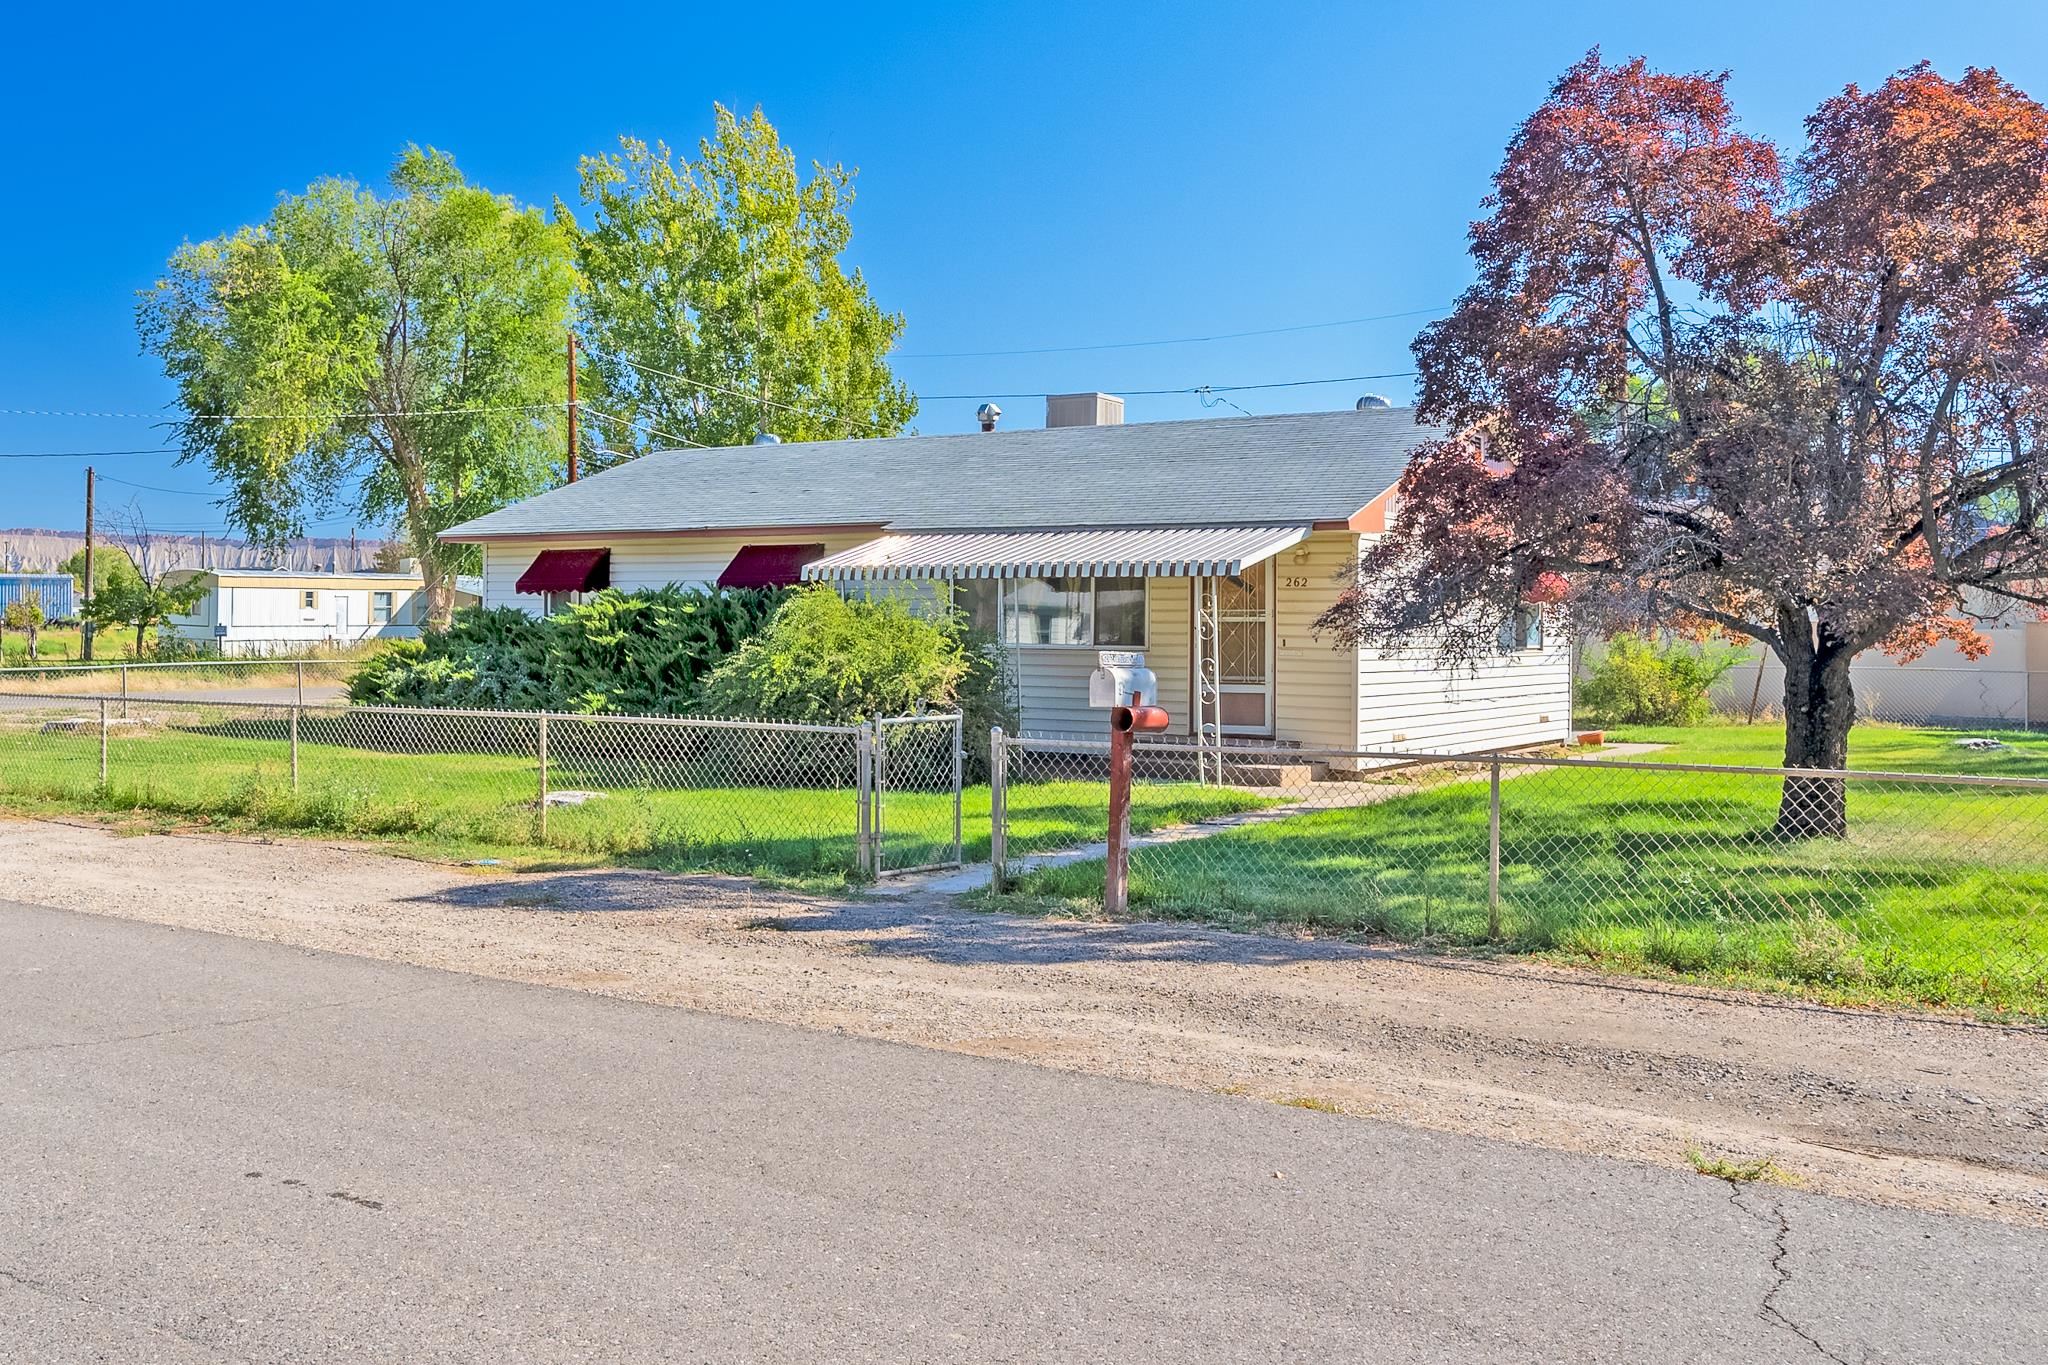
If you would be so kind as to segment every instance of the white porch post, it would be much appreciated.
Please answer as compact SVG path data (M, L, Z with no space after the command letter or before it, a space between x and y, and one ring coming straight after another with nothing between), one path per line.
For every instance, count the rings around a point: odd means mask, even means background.
M1221 694L1220 631L1217 584L1214 575L1196 579L1196 627L1194 632L1197 704L1197 749L1199 779L1205 783L1210 781L1213 761L1213 780L1220 786L1223 778L1220 703Z

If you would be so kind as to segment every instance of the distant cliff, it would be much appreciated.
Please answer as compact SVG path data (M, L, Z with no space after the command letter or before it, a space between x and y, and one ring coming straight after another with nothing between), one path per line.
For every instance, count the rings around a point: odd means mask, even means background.
M171 568L283 568L306 571L351 571L372 569L382 540L317 537L292 542L281 552L266 551L234 539L185 535L151 534L155 571ZM54 568L84 546L83 532L40 529L0 529L0 571L46 571ZM122 536L103 534L97 537L99 544L122 543Z

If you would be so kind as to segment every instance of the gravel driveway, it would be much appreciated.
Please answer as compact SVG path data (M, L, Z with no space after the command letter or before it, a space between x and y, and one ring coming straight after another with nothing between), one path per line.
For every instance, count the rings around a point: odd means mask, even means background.
M1324 939L1252 937L1183 926L1050 921L959 911L940 901L843 901L772 891L735 879L607 870L502 875L306 841L118 832L97 826L0 818L0 867L35 869L17 893L45 904L1087 1072L1386 1118L1417 1126L1685 1166L1689 1146L1730 1158L1769 1156L1815 1191L2048 1227L2048 1033L1941 1019L1825 1008L1525 964L1493 965L1366 948Z

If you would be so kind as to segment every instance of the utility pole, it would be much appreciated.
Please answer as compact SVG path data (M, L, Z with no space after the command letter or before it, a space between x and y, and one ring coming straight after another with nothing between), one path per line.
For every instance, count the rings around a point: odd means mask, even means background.
M567 337L567 455L566 466L567 482L572 483L578 481L578 441L579 413L577 397L577 340L572 331Z
M89 614L94 594L94 469L87 465L85 472L84 587L83 591L85 608L82 612L82 658L89 663L94 658L94 623Z

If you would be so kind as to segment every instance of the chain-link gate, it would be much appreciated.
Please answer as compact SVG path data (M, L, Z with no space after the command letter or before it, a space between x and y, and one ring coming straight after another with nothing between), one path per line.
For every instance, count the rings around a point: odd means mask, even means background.
M871 803L867 830L874 852L873 870L878 877L962 866L962 824L961 799L963 776L962 717L956 714L881 719L873 723L869 743L872 768Z

